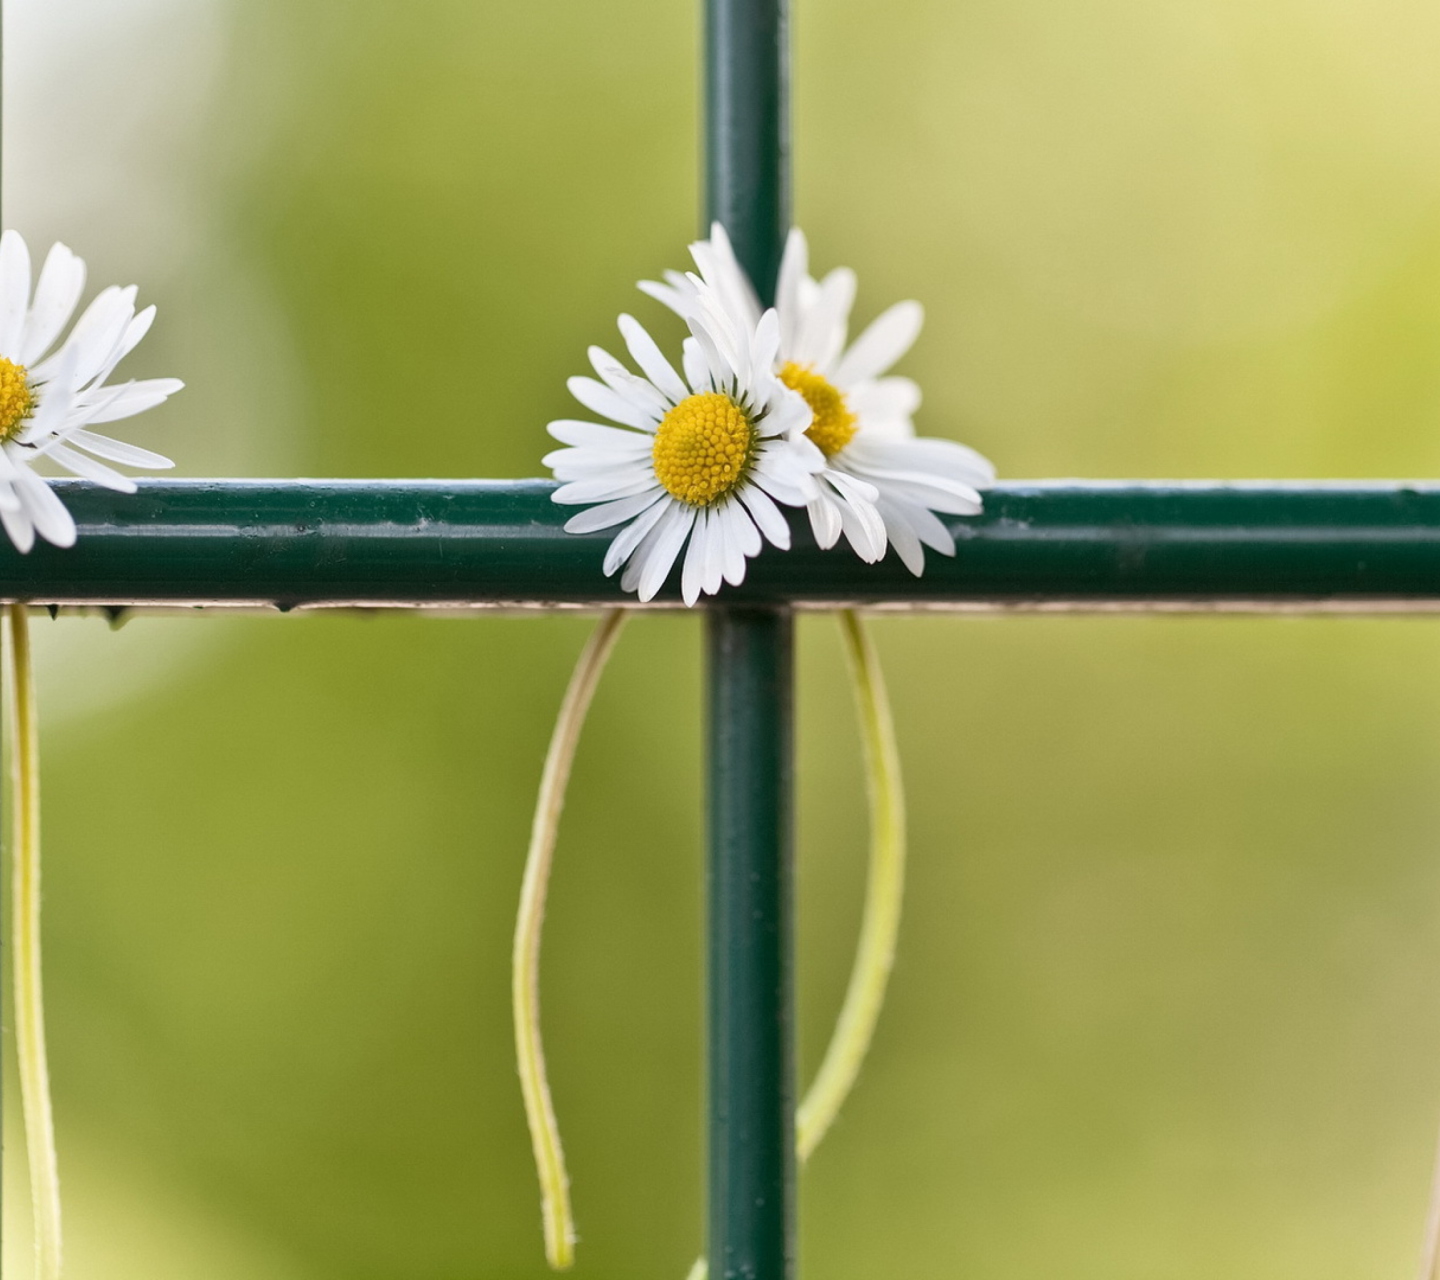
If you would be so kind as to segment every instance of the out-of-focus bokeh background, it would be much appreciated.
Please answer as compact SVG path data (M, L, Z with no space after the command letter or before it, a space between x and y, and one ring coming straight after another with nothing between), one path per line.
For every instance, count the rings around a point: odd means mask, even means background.
M802 1256L813 1277L1327 1280L1409 1274L1419 1243L1440 1092L1440 636L1433 620L1034 618L881 621L910 787L914 874L894 991L866 1078L804 1179ZM72 1280L449 1280L543 1276L537 1201L508 1038L508 935L542 749L585 619L209 618L39 624L45 765L47 987ZM797 205L819 263L860 269L862 321L899 296L923 298L929 327L905 369L925 385L924 429L976 444L1010 477L1417 477L1440 473L1440 13L1427 0L795 0ZM36 247L62 237L91 261L93 285L138 280L161 316L131 371L184 376L190 388L132 431L191 475L520 476L538 472L546 419L570 412L563 381L624 308L661 321L631 282L680 261L696 225L696 14L670 1L7 0L4 209ZM582 1234L578 1276L680 1280L700 1241L698 623L669 616L634 623L598 696L566 817L547 938L544 1015ZM802 1061L813 1069L843 989L859 907L864 822L855 732L832 622L802 623ZM6 1110L5 1275L30 1275L23 1155L14 1103Z

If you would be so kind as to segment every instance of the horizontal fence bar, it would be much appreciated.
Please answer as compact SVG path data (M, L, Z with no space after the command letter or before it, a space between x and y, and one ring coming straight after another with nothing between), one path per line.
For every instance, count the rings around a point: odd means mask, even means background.
M1440 484L1154 484L1069 482L1001 485L990 492L980 518L947 517L958 544L954 558L928 553L926 573L916 580L894 557L866 566L846 547L818 550L802 512L791 512L796 547L788 553L768 549L750 564L743 587L721 593L727 603L912 608L1075 608L1440 609ZM548 481L149 481L134 495L116 494L75 480L55 483L80 528L78 544L64 551L41 543L27 556L0 544L0 599L59 605L156 606L561 607L634 603L600 567L611 533L576 536L562 532L569 510L551 503ZM678 574L659 600L657 606L678 604Z

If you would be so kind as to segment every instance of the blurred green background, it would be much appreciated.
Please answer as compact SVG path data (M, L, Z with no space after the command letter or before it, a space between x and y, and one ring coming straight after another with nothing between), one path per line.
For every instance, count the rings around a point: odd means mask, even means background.
M913 872L899 966L867 1076L803 1181L802 1258L809 1277L1324 1280L1409 1274L1418 1251L1440 1094L1440 630L1429 619L1017 618L880 621L912 799ZM449 1280L543 1276L537 1200L509 1041L507 952L528 818L550 720L589 623L582 618L205 618L39 624L44 717L48 1016L73 1280ZM819 264L857 267L862 321L899 296L924 299L929 328L906 367L926 389L922 427L981 447L1007 476L1414 477L1440 473L1440 14L1427 0L795 0L797 207ZM162 314L130 371L184 376L189 389L130 433L195 475L520 476L538 472L546 419L572 412L563 384L624 308L661 323L631 282L679 262L696 225L696 13L666 0L492 4L443 0L9 0L4 214L37 246L62 237L91 261L93 285L135 279ZM582 1237L579 1276L680 1280L700 1241L698 625L672 615L633 624L598 695L566 815L545 952L545 1024ZM820 616L801 624L801 1058L813 1069L842 992L859 911L864 819L855 733L834 624ZM5 1275L29 1276L28 1201L10 1079L4 1190Z

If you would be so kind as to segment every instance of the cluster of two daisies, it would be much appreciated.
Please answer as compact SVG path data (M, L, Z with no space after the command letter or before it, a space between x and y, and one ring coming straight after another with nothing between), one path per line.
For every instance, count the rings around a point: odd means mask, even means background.
M697 270L639 286L682 318L689 330L678 371L635 318L622 314L618 326L639 374L599 347L589 349L597 378L573 377L568 386L578 401L609 424L568 419L549 423L549 432L565 446L544 459L561 482L553 500L585 507L564 526L577 535L615 529L602 568L645 602L655 597L680 561L680 593L687 606L740 582L765 542L788 550L792 531L782 507L805 508L816 543L828 550L843 538L861 559L874 564L892 547L912 574L923 573L926 549L953 556L954 537L941 515L976 515L995 472L985 457L951 440L917 438L912 419L921 397L914 381L886 374L914 343L924 318L918 302L899 302L846 344L856 276L842 267L818 281L809 274L807 241L797 228L789 233L778 278L775 307L764 310L721 225L690 248ZM905 854L904 801L894 731L877 655L857 615L845 610L840 617L860 714L871 812L870 865L861 935L842 1011L816 1077L796 1112L796 1153L804 1160L824 1136L858 1075L882 1005L898 934ZM565 1162L545 1069L539 1010L540 932L564 792L587 707L626 614L617 608L606 613L582 654L559 713L542 777L516 923L512 978L517 1060L540 1186L547 1260L559 1270L573 1262L575 1234ZM704 1280L707 1263L699 1259L689 1280Z
M805 507L817 544L830 549L843 537L862 561L878 562L890 547L916 576L923 572L925 547L952 556L954 538L938 514L976 515L995 470L980 454L951 440L917 437L912 419L921 395L912 379L885 375L915 342L924 316L918 302L904 301L886 310L847 347L847 330L856 287L854 272L839 267L817 282L809 273L807 241L797 228L788 236L772 308L763 310L722 226L714 225L710 238L690 246L697 272L667 272L665 283L645 282L639 287L677 313L689 328L678 372L648 332L631 316L621 315L619 329L639 374L597 346L588 352L598 378L574 377L568 384L577 401L610 424L570 420L550 422L548 432L566 446L545 457L561 484L553 500L587 507L565 524L575 534L618 528L603 562L607 576L623 568L621 585L644 601L654 598L679 560L681 592L686 605L743 580L747 561L767 542L788 550L792 531L779 507Z

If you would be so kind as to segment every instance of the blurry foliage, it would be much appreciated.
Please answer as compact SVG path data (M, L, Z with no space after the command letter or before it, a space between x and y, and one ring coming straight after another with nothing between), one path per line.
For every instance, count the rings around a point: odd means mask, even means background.
M1440 1086L1440 823L1437 634L1428 620L1030 618L881 621L912 801L913 877L899 966L869 1074L804 1180L803 1264L815 1276L1337 1279L1404 1272L1417 1250ZM538 1209L508 1035L508 934L543 743L585 620L331 617L41 624L46 706L47 979L74 1278L381 1280L543 1276ZM907 368L927 390L923 427L982 447L1008 476L1417 476L1440 472L1440 14L1421 0L1016 2L797 0L797 206L819 261L861 270L861 320L900 296L922 296L930 324ZM224 12L223 59L158 203L191 229L180 268L141 281L162 306L148 369L192 382L148 431L190 474L532 475L588 342L613 343L617 310L659 318L630 282L677 264L695 227L696 19L685 5L236 0ZM581 1230L580 1276L681 1278L700 1237L698 625L667 616L631 628L597 699L567 812L547 933L545 1019ZM801 625L802 1054L813 1067L842 991L857 919L863 845L858 750L832 624ZM65 235L117 279L166 258L169 230L113 232L110 206L92 199L24 231ZM106 120L99 92L91 114L7 184L27 211ZM6 1274L27 1275L18 1129L9 1116ZM161 0L131 0L155 27L158 85L188 72Z

